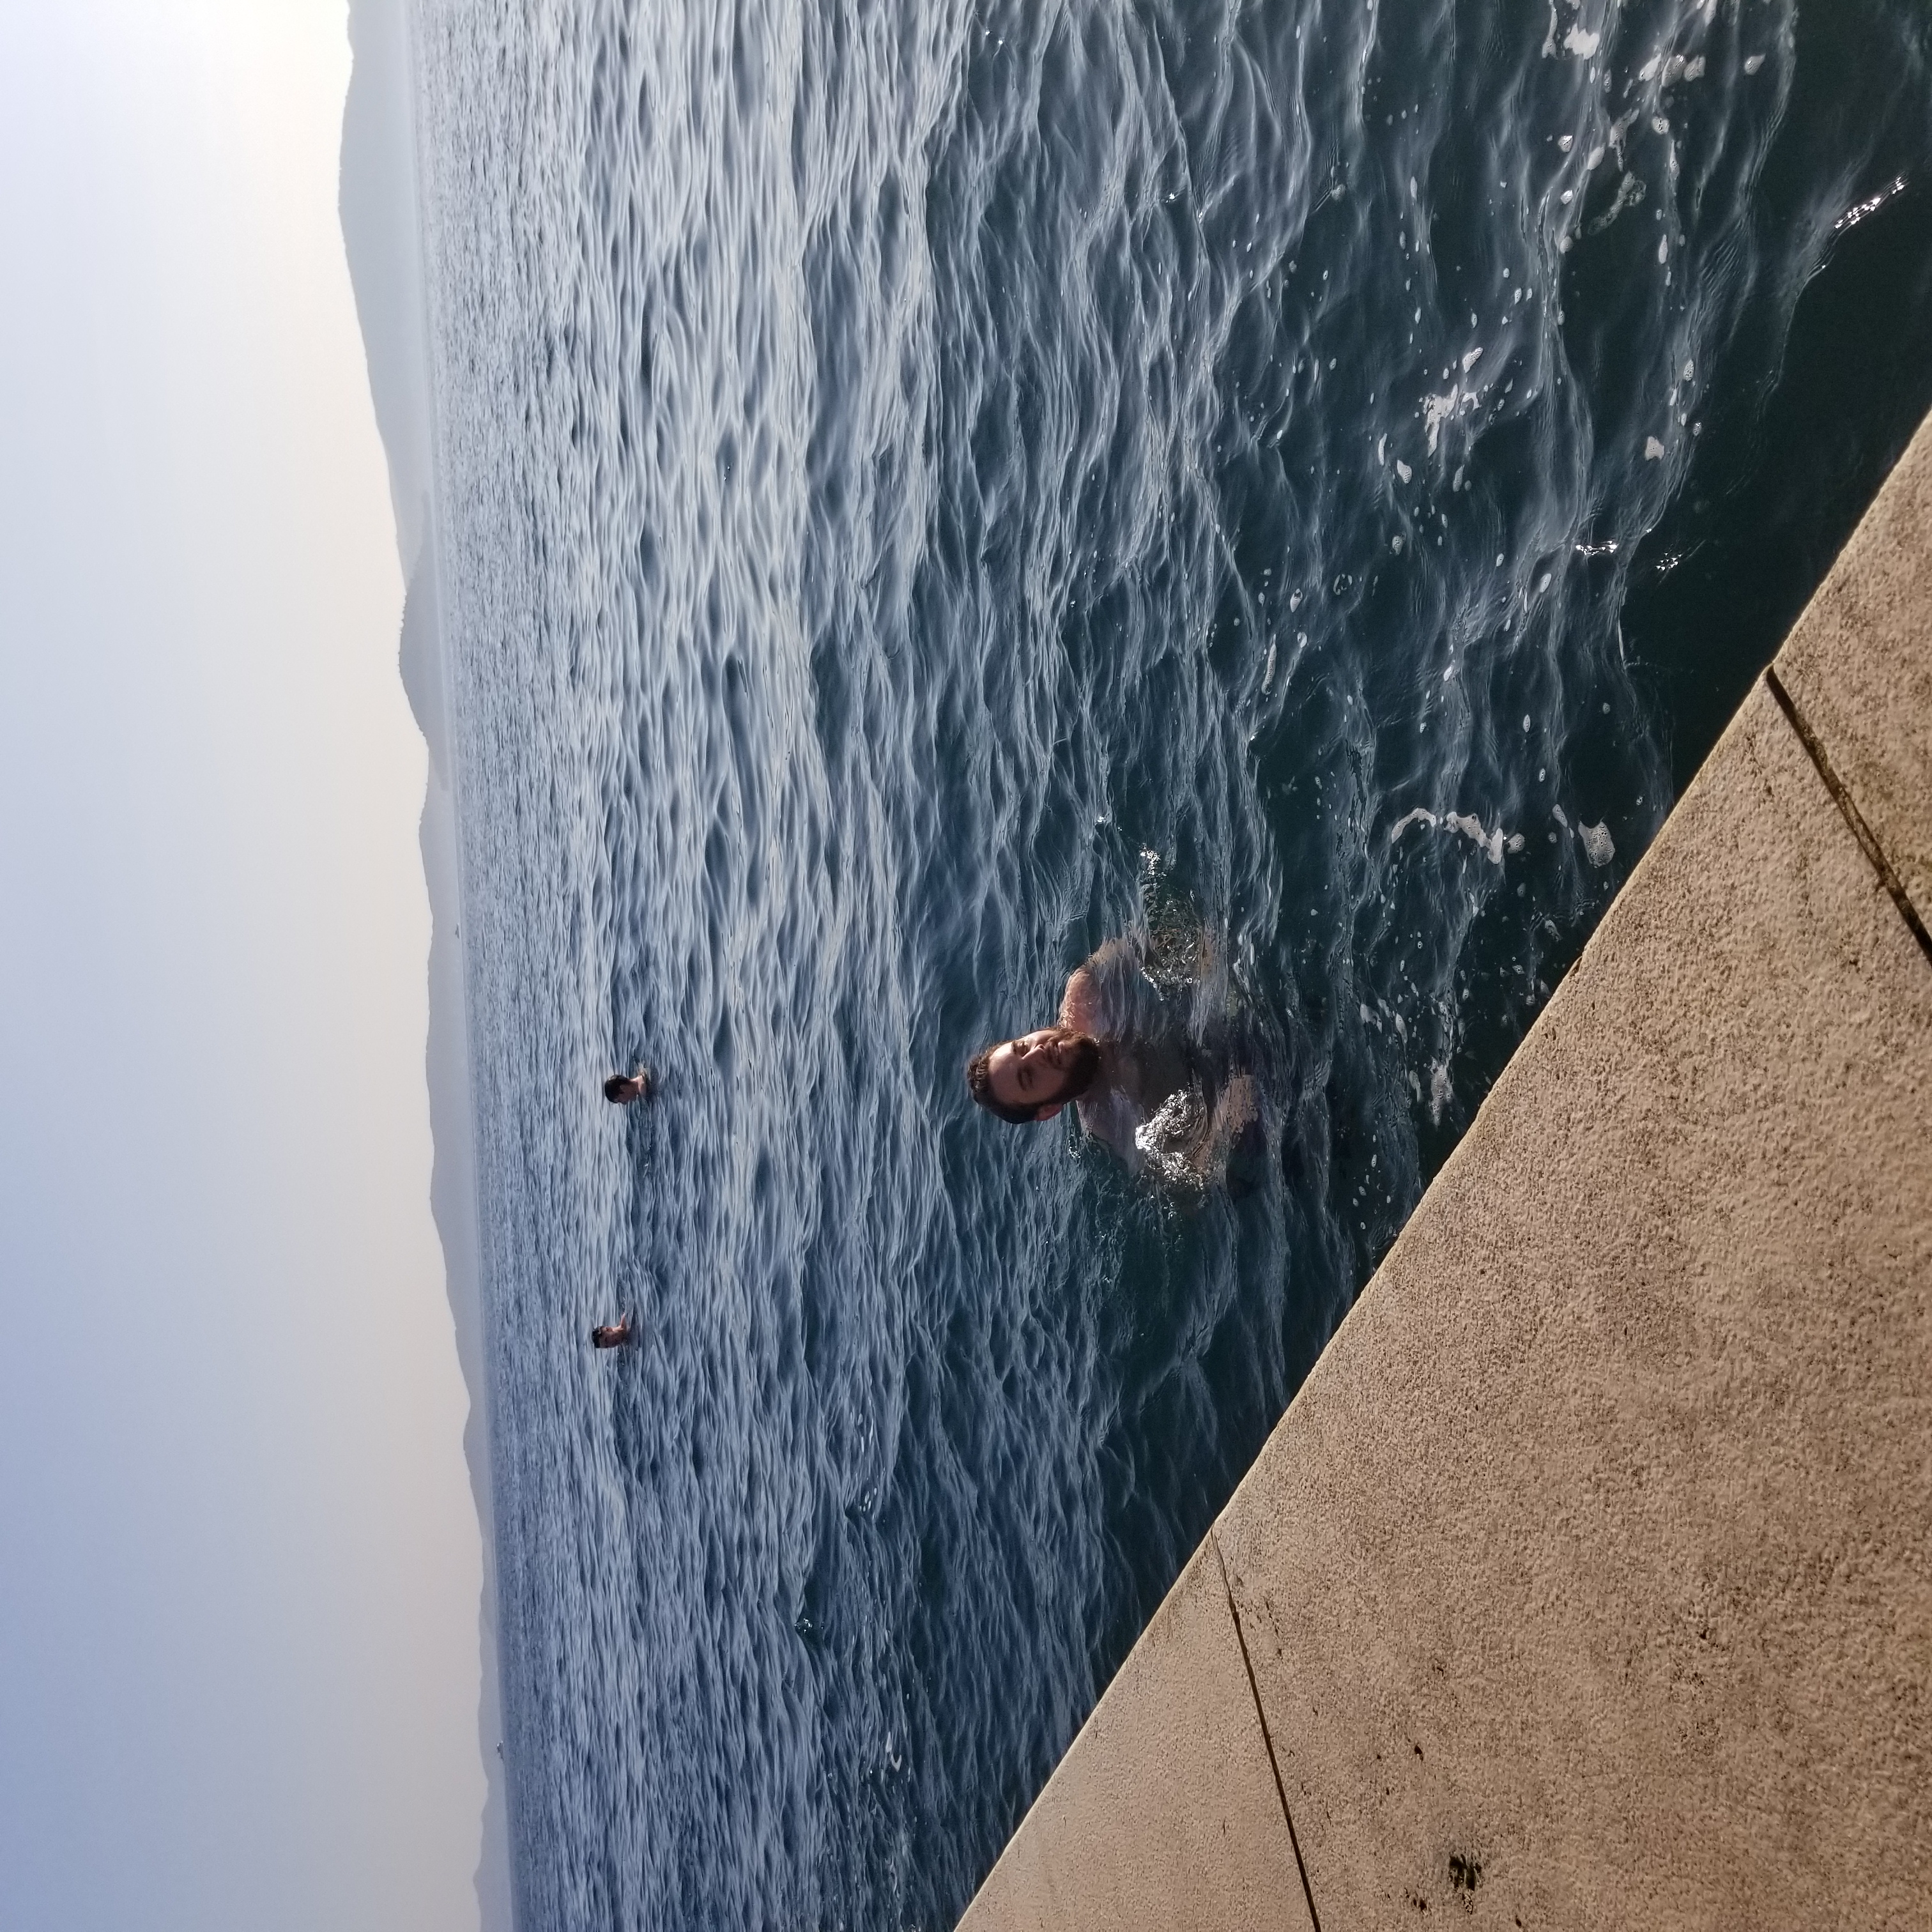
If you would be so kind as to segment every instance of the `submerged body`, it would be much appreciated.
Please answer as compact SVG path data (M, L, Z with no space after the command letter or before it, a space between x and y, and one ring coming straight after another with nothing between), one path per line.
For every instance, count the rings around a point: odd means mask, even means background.
M1107 942L1070 976L1061 1004L1060 1024L1095 1039L1100 1046L1100 1069L1093 1084L1075 1102L1083 1130L1109 1149L1136 1175L1144 1174L1182 1187L1200 1190L1224 1181L1235 1148L1260 1125L1259 1090L1252 1071L1239 1064L1232 1050L1230 1012L1212 998L1214 975L1191 975L1162 984L1149 970L1144 943L1124 935ZM1198 969L1210 963L1204 944L1192 962Z
M1194 924L1178 934L1130 933L1108 940L1068 978L1056 1024L998 1044L976 1058L968 1075L976 1100L1014 1123L1051 1119L1071 1102L1086 1134L1106 1147L1130 1172L1196 1192L1226 1180L1232 1160L1256 1150L1268 1138L1252 1027L1231 992L1206 935Z

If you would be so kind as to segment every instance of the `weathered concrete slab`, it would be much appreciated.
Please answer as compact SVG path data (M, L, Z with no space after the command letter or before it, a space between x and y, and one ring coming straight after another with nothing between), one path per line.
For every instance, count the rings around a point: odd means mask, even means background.
M1498 1927L1923 1927L1932 1888L1932 970L1785 718L1761 686L1742 710L1313 1373L1216 1528L1314 1897L1327 1928L1428 1925L1447 1907ZM1881 824L1925 823L1908 788L1872 794ZM1844 729L1882 766L1890 740L1852 711ZM1202 1802L1198 1786L1167 1781L1172 1809Z
M1932 418L1922 426L1780 653L1773 672L1898 878L1923 926L1932 926Z
M1218 1558L1210 1544L1196 1555L1072 1745L962 1922L962 1932L1312 1932L1307 1905Z

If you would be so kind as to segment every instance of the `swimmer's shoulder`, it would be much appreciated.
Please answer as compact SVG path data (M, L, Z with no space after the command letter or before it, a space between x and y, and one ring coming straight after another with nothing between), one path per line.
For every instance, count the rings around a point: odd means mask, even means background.
M1098 992L1089 962L1076 968L1066 985L1058 1016L1060 1025L1088 1034L1096 1032L1099 1007Z
M1106 942L1069 977L1059 1016L1060 1024L1102 1038L1117 1030L1114 1010L1123 993L1130 992L1143 976L1138 952L1130 938L1118 935Z

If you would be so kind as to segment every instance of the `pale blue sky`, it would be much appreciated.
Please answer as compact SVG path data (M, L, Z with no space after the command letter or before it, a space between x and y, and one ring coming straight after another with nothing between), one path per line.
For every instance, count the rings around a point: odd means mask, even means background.
M14 1932L472 1928L484 1778L478 1733L480 1538L461 1450L467 1412L429 1199L431 1149L424 1070L429 914L416 837L427 766L395 668L403 578L335 206L348 54L346 0L0 0L0 1923Z

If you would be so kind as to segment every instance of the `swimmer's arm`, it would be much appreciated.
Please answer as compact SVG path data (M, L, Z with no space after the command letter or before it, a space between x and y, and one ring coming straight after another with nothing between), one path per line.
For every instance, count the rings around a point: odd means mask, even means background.
M1252 1076L1243 1073L1230 1082L1205 1114L1198 1107L1184 1109L1154 1124L1157 1150L1170 1176L1204 1186L1217 1184L1223 1178L1234 1144L1258 1115L1258 1090Z
M1258 1115L1258 1090L1252 1076L1244 1073L1232 1078L1218 1097L1210 1119L1196 1152L1196 1171L1216 1180L1223 1176L1234 1144Z

